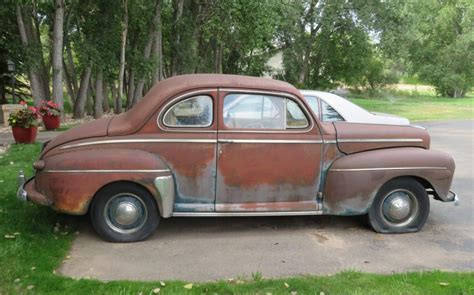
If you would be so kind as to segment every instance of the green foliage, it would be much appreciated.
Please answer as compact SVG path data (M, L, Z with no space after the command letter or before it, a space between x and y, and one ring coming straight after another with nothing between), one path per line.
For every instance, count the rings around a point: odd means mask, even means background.
M390 81L396 80L396 77L389 75L383 55L379 51L370 34L374 32L373 18L371 13L377 2L361 4L357 1L319 1L312 15L310 7L312 1L304 1L300 2L294 1L289 8L288 17L280 26L282 33L279 39L284 49L283 53L285 70L284 79L300 87L311 88L329 88L341 85L379 87ZM309 65L306 74L304 68L304 60L309 48ZM319 28L315 35L311 35L311 30L307 28ZM305 74L304 80L301 82L301 74Z
M126 2L128 13L128 31L125 49L125 94L134 88L127 81L133 73L135 81L145 79L145 91L150 87L160 60L164 77L173 75L206 72L218 72L259 76L270 73L299 87L324 89L342 86L377 89L398 81L401 75L417 77L417 81L434 85L441 96L463 97L474 84L474 3L469 0L404 0L400 1L312 0L206 0L71 0L66 2L64 21L65 63L69 79L67 91L77 96L81 74L85 68L92 68L92 83L100 70L103 74L103 80L109 85L117 85L120 62L121 36L123 28ZM50 84L52 41L55 6L53 1L7 1L0 6L0 75L5 73L5 59L13 60L17 67L18 80L27 81L30 69L37 69L43 84ZM144 53L146 45L150 43L150 35L157 4L161 3L162 56L158 57L155 50L149 59ZM27 35L40 35L26 46L21 45L16 16L16 4L20 5L24 20L31 28ZM268 59L278 53L283 55L283 69L273 74L267 64ZM184 4L181 18L176 17L179 1ZM0 93L7 81L6 74L0 77ZM95 88L91 87L90 95L94 95ZM44 94L48 98L48 90Z
M8 122L10 126L15 127L30 128L31 127L38 126L39 123L38 120L40 116L36 108L34 107L27 107L29 108L22 109L15 112L11 113L8 119Z
M437 1L433 0L425 1L407 0L393 13L404 22L399 22L399 29L388 28L384 33L383 41L388 52L405 58L409 63L412 74L417 74L421 81L435 86L439 95L453 97L463 97L470 88L474 86L474 2L466 0ZM400 35L400 30L404 31Z

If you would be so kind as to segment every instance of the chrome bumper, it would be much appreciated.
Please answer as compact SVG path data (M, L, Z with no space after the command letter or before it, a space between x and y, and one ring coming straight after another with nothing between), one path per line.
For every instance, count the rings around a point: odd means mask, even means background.
M28 195L25 189L24 188L25 182L26 184L26 179L23 171L21 169L18 173L18 175L17 179L18 183L17 198L22 201L26 202L28 199Z
M446 202L454 202L454 205L457 206L459 205L459 198L457 194L453 191L450 190L448 194L448 200L447 198Z

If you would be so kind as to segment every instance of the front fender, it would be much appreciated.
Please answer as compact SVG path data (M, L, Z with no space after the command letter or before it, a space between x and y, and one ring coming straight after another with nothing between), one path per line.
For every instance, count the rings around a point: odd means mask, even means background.
M50 199L53 209L70 214L80 215L85 214L94 195L103 187L114 182L127 181L136 183L146 188L153 196L157 202L161 216L166 217L171 216L174 197L174 180L169 168L163 160L154 154L135 149L120 149L116 148L108 149L98 149L76 150L52 155L44 158L44 168L37 171L35 185L36 190Z
M447 153L419 148L406 147L408 148L394 148L369 151L348 155L334 161L328 172L324 188L323 199L323 210L326 214L345 215L357 215L367 213L379 189L388 181L397 177L415 177L427 188L432 188L436 196L442 200L447 200L450 187L454 173L455 165L453 158Z

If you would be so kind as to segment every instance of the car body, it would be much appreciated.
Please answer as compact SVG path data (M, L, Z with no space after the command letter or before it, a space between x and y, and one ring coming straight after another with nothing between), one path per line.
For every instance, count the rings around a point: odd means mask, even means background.
M389 114L381 113L372 113L364 109L344 98L333 93L311 90L300 90L315 114L317 115L320 120L325 122L338 121L344 121L354 123L382 124L395 125L410 125L409 119Z
M200 74L172 77L156 84L139 103L126 113L86 123L65 132L43 146L39 160L34 163L35 176L24 182L24 176L20 171L18 197L68 214L83 215L89 212L94 228L106 241L127 242L145 239L153 232L161 218L214 216L322 215L368 215L375 230L379 232L411 232L419 230L426 220L429 209L428 195L447 203L458 198L450 190L455 164L450 154L429 149L430 137L425 129L406 126L320 121L298 90L285 82L262 78L227 75Z

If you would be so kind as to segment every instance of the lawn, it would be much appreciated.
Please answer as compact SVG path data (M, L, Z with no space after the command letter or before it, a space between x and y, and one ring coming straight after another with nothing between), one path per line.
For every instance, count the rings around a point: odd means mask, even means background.
M379 112L393 114L407 118L411 121L445 120L454 119L474 119L474 94L470 92L466 98L449 98L436 96L433 91L422 89L424 90L387 90L378 92L374 94L360 93L351 94L349 97L351 101L368 110L374 112Z
M85 278L78 280L63 277L55 273L55 269L67 258L67 252L76 233L79 222L84 222L86 218L65 216L55 213L47 208L20 202L15 198L16 182L16 172L23 168L29 176L32 172L31 165L40 149L40 145L12 145L8 152L0 157L0 294L31 293L82 294L155 294L160 287L160 294L225 294L289 294L294 291L301 294L365 294L474 294L474 273L440 272L442 271L405 273L386 275L372 274L348 271L331 276L305 276L282 279L263 279L258 271L248 280L221 281L206 283L196 283L192 285L188 282L178 281L152 282L136 282L126 281L102 282Z

